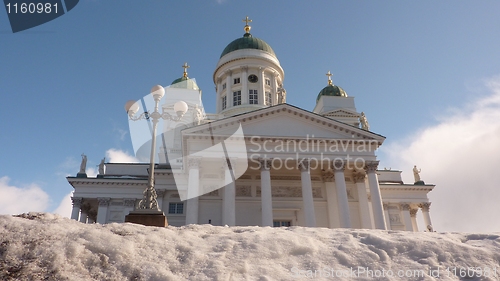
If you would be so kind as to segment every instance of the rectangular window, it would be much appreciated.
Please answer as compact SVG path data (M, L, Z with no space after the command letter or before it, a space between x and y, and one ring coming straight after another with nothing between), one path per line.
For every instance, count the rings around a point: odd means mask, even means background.
M267 92L265 93L266 105L271 106L272 104L272 97L271 92Z
M249 90L249 103L252 104L258 104L258 91L256 90Z
M265 84L268 86L272 85L271 84L270 79L265 79Z
M168 213L171 214L183 214L184 207L184 203L180 202L181 203L169 203Z
M234 84L239 84L240 82L240 78L234 78Z
M225 88L226 90L226 84L225 82L222 86L223 91Z
M290 227L291 225L291 221L273 221L273 227Z
M227 106L227 96L223 96L222 99L222 110L225 110Z
M233 106L241 105L241 91L236 91L234 92L233 93Z

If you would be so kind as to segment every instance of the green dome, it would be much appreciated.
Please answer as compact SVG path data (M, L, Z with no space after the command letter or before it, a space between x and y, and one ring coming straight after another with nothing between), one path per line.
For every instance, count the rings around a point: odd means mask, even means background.
M184 81L189 79L189 78L182 76L184 77L181 77L175 80L171 83L171 85Z
M317 97L317 101L319 101L320 97L323 96L332 96L347 97L347 95L345 91L340 87L335 85L328 85L320 91Z
M221 58L225 55L231 52L242 49L254 49L261 50L267 52L276 57L276 56L271 46L264 41L258 38L252 37L251 33L246 33L242 38L238 38L227 45L220 56Z
M199 88L194 79L191 79L187 77L184 76L175 80L171 83L170 88L179 88L193 90L199 90Z

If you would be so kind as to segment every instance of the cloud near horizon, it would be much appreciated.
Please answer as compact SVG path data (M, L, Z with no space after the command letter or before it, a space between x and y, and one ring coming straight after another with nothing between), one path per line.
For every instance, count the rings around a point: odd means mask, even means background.
M9 185L10 178L6 176L0 177L0 214L17 214L27 212L27 210L34 211L45 211L49 205L49 195L37 185L33 183L23 187L20 187Z
M117 149L112 148L106 151L106 156L107 162L112 163L136 163L140 162L137 158L133 156L128 154L127 152Z
M438 119L438 124L420 130L411 136L382 146L380 151L386 164L407 169L409 173L404 174L405 182L413 182L411 169L415 164L422 169L421 177L427 184L437 184L433 191L428 194L431 202L431 217L436 231L500 232L500 221L498 217L500 210L500 187L496 178L500 164L500 75L484 82L489 91L488 95L482 97L462 108L452 110L450 115Z

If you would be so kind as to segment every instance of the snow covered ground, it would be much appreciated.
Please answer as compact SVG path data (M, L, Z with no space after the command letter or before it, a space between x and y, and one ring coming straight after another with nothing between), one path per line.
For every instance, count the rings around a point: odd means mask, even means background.
M286 228L254 227L218 227L207 225L191 225L183 227L156 228L130 224L84 224L48 213L30 213L16 217L4 215L0 217L0 280L325 280L500 280L500 234L434 233L415 233L392 231L337 229L291 227Z

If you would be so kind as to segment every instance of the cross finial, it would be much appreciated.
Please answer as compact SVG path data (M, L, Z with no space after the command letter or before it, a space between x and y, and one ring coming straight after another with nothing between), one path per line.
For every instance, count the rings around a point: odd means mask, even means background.
M328 78L328 85L332 85L332 81L331 76L333 76L329 70L326 74L326 75Z
M186 61L182 67L184 68L183 77L184 77L188 78L187 77L188 72L187 74L187 68L191 67L187 64L187 63Z
M246 23L245 27L244 28L245 32L248 33L249 33L251 28L248 24L250 22L252 22L251 18L250 20L248 16L246 16L246 18L242 20L242 21Z

